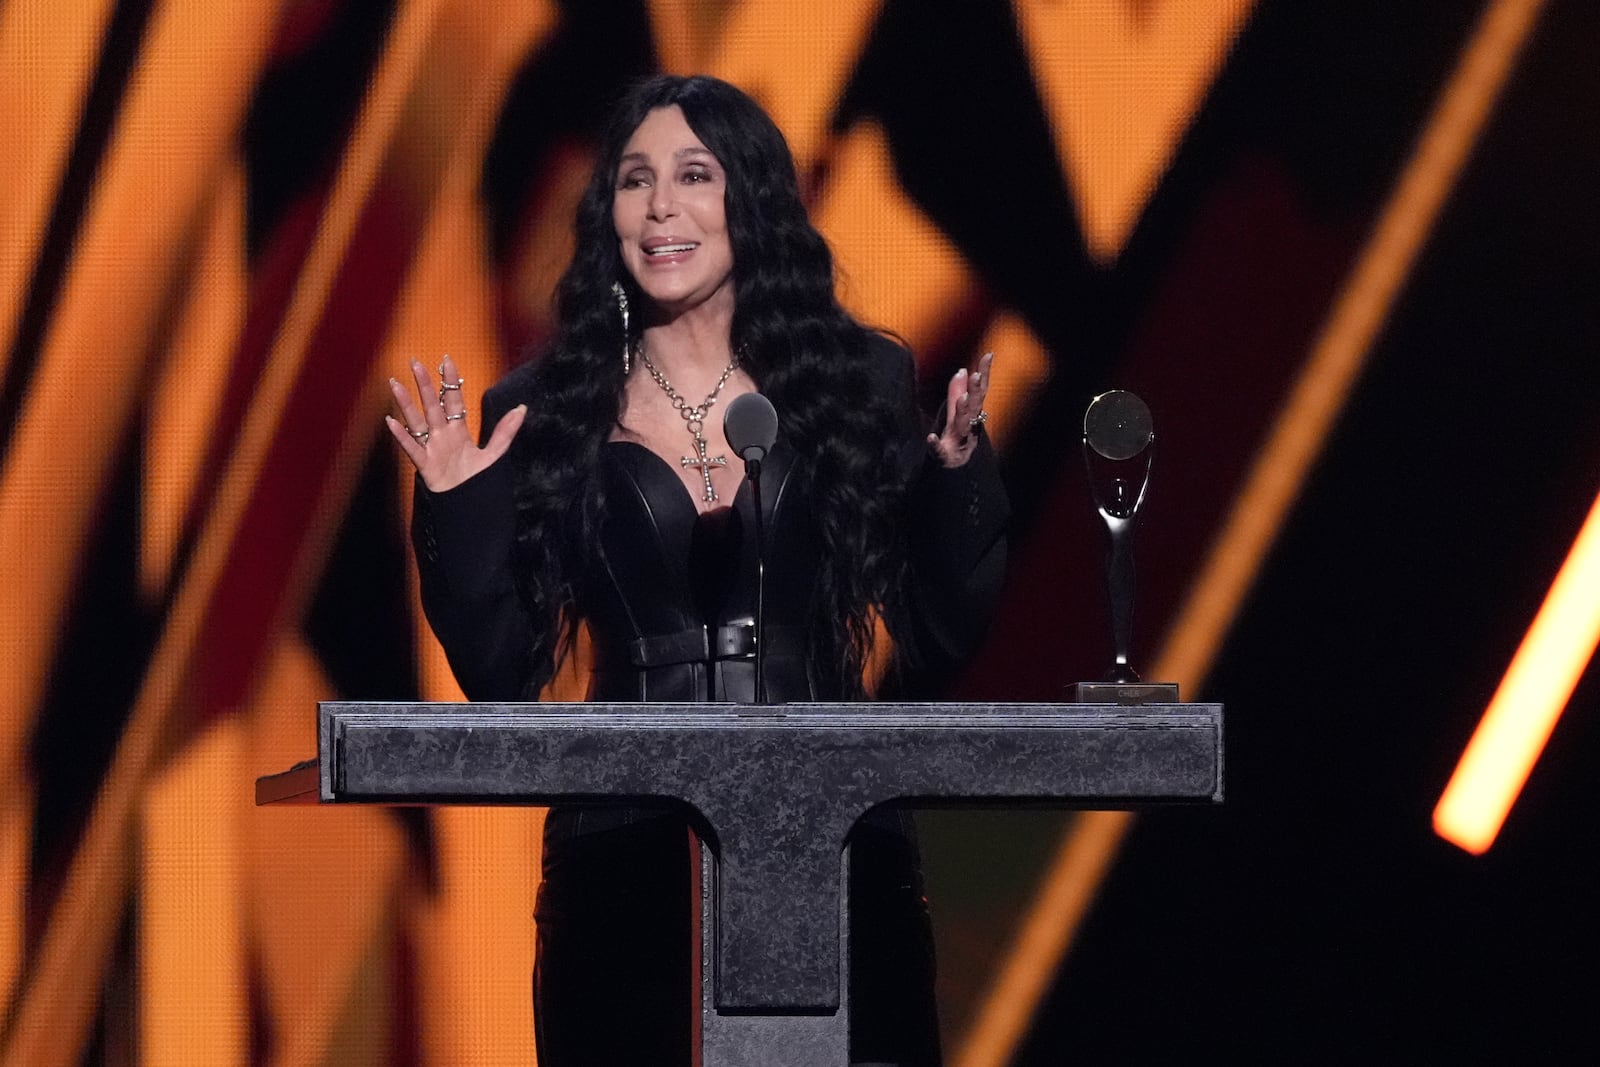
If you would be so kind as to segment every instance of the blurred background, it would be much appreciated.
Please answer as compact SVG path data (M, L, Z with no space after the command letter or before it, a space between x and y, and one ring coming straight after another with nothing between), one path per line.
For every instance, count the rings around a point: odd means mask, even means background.
M1600 493L1600 66L1600 5L1530 0L831 0L802 6L778 0L3 0L0 10L0 968L2 1064L417 1065L532 1063L530 975L540 812L490 809L254 809L252 780L314 754L318 699L460 699L418 610L406 532L411 484L383 427L387 376L450 352L476 394L541 343L599 119L622 86L652 70L716 73L759 98L788 134L850 308L908 339L933 384L984 349L998 352L990 421L1013 496L1012 569L1001 618L951 698L1051 701L1110 662L1102 541L1079 456L1083 408L1105 388L1133 389L1154 411L1158 451L1140 533L1135 665L1228 709L1227 804L1121 813L927 812L920 819L939 944L946 1057L962 1067L1220 1056L1569 1059L1589 1051L1600 861L1589 783L1600 751L1592 569L1555 632L1580 638L1547 703L1565 709L1502 827L1466 850L1434 832L1433 810ZM567 671L549 695L581 695L583 677Z

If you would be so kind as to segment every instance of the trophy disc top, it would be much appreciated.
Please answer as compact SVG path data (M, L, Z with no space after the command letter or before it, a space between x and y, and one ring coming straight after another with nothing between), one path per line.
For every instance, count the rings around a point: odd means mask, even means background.
M1153 440L1153 421L1148 407L1137 395L1124 390L1112 390L1095 397L1087 409L1084 418L1085 441L1096 453L1108 460L1119 461L1131 459L1145 450Z

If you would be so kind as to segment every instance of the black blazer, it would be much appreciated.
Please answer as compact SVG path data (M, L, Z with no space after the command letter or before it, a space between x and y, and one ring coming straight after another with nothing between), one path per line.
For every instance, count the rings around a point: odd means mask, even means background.
M599 460L606 508L594 564L581 580L578 605L592 636L595 662L588 699L609 701L750 701L754 698L752 644L756 581L753 497L746 481L727 510L701 516L675 471L650 450L632 442L607 442ZM949 471L929 455L914 395L914 365L906 349L879 337L881 387L902 398L897 454L911 485L905 510L913 587L909 591L916 642L923 659L936 665L956 662L974 648L992 611L1004 569L1007 499L986 437L964 467ZM515 526L513 452L459 487L435 495L417 482L413 527L425 612L465 693L473 700L522 700L535 667L527 661L534 628L513 581ZM822 556L796 457L781 434L763 467L762 503L766 526L766 679L769 698L777 702L839 700L846 692L831 634L810 632L812 595ZM522 368L491 389L484 400L484 433L515 403L531 402L531 368Z

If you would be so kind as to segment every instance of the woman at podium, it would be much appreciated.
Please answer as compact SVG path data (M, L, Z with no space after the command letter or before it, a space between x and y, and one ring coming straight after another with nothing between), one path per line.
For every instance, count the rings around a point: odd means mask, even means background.
M779 434L763 465L761 501L765 522L764 675L772 702L861 700L878 630L893 639L889 682L960 659L980 637L999 587L1007 504L982 427L990 357L950 379L940 417L927 424L914 403L914 363L903 346L855 321L836 301L831 253L806 216L788 146L770 118L742 91L712 78L659 76L637 85L616 107L577 213L575 254L558 287L559 334L544 352L486 393L481 437L471 433L455 366L446 356L438 375L413 362L411 383L391 382L399 414L388 426L419 474L413 525L425 611L471 700L533 700L586 626L593 656L590 701L754 701L755 512L741 463L726 441L720 412L739 395L760 390L779 412ZM687 1062L693 1011L689 922L695 865L682 816L658 809L555 808L547 820L534 988L541 1064ZM908 817L890 811L863 822L852 841L851 1059L916 1064L938 1062L931 940Z

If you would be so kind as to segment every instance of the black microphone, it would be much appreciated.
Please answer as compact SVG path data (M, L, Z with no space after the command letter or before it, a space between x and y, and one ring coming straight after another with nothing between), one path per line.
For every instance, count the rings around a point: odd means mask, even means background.
M767 703L764 675L764 520L760 489L760 470L762 461L776 442L778 419L774 406L760 393L747 393L734 398L727 406L724 417L724 434L731 448L743 459L752 490L752 499L756 523L757 582L753 648L755 675L754 697L758 705Z
M778 428L778 418L774 406L760 393L747 393L734 398L726 408L724 419L725 436L732 449L745 461L748 472L752 463L756 464L756 471L749 475L754 479L759 477L759 465L775 442Z

